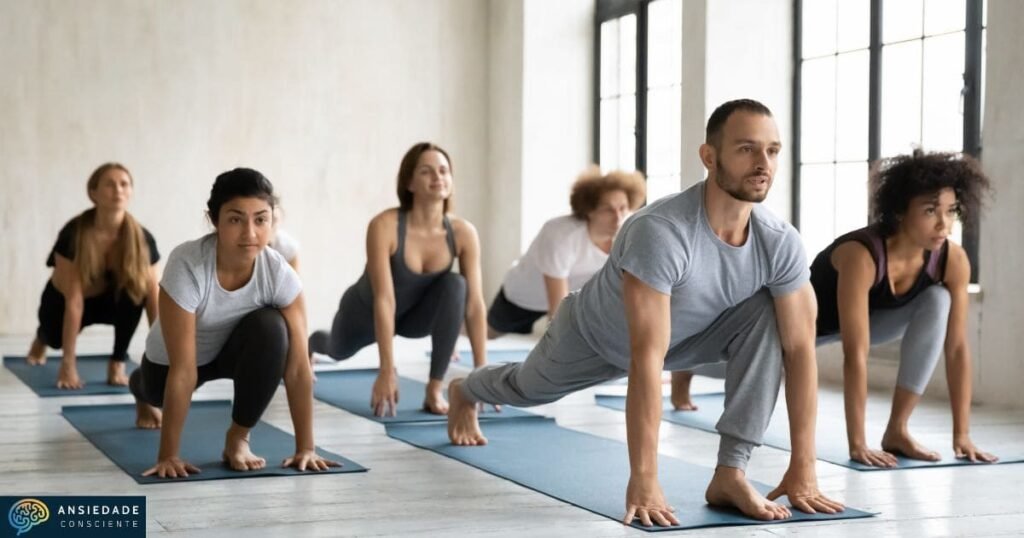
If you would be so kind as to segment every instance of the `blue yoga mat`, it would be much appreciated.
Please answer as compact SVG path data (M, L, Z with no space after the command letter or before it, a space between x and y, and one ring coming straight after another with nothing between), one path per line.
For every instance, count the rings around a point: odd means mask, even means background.
M362 472L368 470L357 463L336 454L319 449L318 453L324 458L342 463L342 467L316 472L303 472L290 468L281 468L281 462L294 454L295 440L292 435L261 421L251 430L251 446L254 453L266 459L267 467L254 471L234 471L222 462L221 456L224 444L224 434L231 421L231 403L227 401L200 401L192 402L181 439L181 458L200 468L202 473L174 479L140 476L143 472L155 464L160 440L160 430L144 430L135 427L135 404L77 406L64 406L61 411L67 420L105 455L140 484L145 484L271 476L288 476Z
M530 353L531 349L488 349L487 356L488 363L498 363L523 362ZM458 364L460 364L472 367L473 363L473 355L471 350L458 350L459 360ZM431 355L431 351L427 350L425 354L428 359Z
M477 447L461 447L450 444L445 424L389 424L386 431L390 437L449 457L552 497L617 521L624 517L624 499L629 473L627 446L623 443L560 427L553 419L495 421L481 425L489 444ZM635 522L633 527L651 531L734 525L757 525L769 523L748 518L735 510L709 507L704 500L704 492L714 469L694 465L674 458L660 455L658 466L660 483L681 524L673 527L644 527ZM794 509L792 518L784 521L813 521L869 517L870 513L848 508L841 515L805 514ZM763 493L771 492L772 486L754 482L755 486Z
M855 462L849 458L844 420L823 421L819 420L816 429L816 450L818 459L859 471L879 471L966 465L991 465L986 463L978 463L956 458L951 448L946 447L938 451L943 458L936 463L897 456L898 464L893 468L874 467ZM715 426L724 409L724 393L717 394L693 395L692 400L698 407L698 411L674 411L666 397L662 420L676 424L715 433ZM763 444L769 446L787 451L791 450L790 436L786 420L773 420L765 434ZM598 395L596 399L598 405L605 407L625 411L625 397ZM1024 453L1019 452L1015 454L999 453L999 463L1015 463L1024 462Z
M399 376L399 399L397 416L375 417L370 405L373 384L378 374L378 369L355 369L317 372L317 380L314 386L314 397L319 400L362 417L386 424L413 422L446 422L447 416L437 415L422 410L422 405L425 388L424 383ZM495 412L491 406L485 406L485 411L479 415L482 420L491 419L526 418L539 416L510 406L502 406L502 412Z
M126 394L130 392L126 386L113 386L106 383L109 355L83 355L77 357L77 367L80 377L86 384L82 389L74 390L57 389L56 384L62 357L49 356L45 365L33 366L26 364L24 356L4 356L4 366L20 379L40 397L115 394ZM126 360L126 373L130 375L138 365Z

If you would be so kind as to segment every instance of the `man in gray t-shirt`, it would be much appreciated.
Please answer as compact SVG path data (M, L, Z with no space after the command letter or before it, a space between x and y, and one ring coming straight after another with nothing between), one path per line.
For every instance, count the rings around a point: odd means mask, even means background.
M709 504L735 507L754 519L773 520L789 518L790 511L759 494L744 477L752 449L760 444L774 409L784 366L793 450L790 466L771 499L786 494L794 507L806 512L837 512L843 506L821 495L816 484L814 437L817 383L814 343L816 305L800 238L794 228L758 205L770 190L781 146L771 111L756 101L741 100L724 103L710 117L700 155L709 179L683 192L654 202L627 221L619 233L606 264L579 292L566 297L544 336L524 363L484 367L450 386L449 436L456 445L486 444L476 419L476 402L525 406L548 403L576 391L629 373L626 418L631 474L626 493L626 524L637 517L643 525L679 523L663 495L656 473L658 434L662 407L661 370L689 370L704 364L725 362L725 409L716 427L721 436L717 468L705 495Z

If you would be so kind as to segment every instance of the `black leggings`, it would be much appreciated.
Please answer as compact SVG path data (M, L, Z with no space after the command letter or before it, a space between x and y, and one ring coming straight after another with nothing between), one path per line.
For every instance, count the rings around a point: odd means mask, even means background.
M106 324L113 325L115 334L113 351L111 355L111 360L122 361L127 360L127 351L134 333L141 318L144 303L135 304L125 292L115 293L112 287L100 295L84 299L81 328L95 324ZM65 308L65 298L49 280L42 295L38 313L39 325L36 338L51 348L60 349L63 345L63 328Z
M396 307L395 333L403 337L418 338L430 335L432 340L430 379L443 380L451 358L464 316L467 290L464 277L455 273L447 273L430 284L418 300L409 305L403 305L404 311ZM332 325L327 352L333 359L342 360L349 358L362 348L376 342L373 307L360 298L354 286L347 290L343 296Z
M262 308L247 315L240 320L214 361L198 367L197 388L207 381L228 377L234 381L233 421L240 426L248 428L254 427L268 406L283 376L289 345L287 326L279 311L272 308ZM129 386L137 400L162 408L169 366L154 363L144 356L141 365L131 376Z

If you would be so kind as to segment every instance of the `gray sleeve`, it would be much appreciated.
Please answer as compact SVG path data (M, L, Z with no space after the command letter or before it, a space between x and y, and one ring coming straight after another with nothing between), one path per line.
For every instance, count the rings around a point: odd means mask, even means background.
M195 313L201 303L203 286L201 279L203 261L199 256L200 250L197 243L185 243L177 247L170 253L159 285L175 302L180 307L187 312Z
M673 288L684 280L687 261L686 248L678 230L669 221L654 215L644 215L633 220L624 231L621 237L616 239L614 251L618 254L615 264L619 270L628 272L652 288L663 294L670 295Z
M810 272L803 244L797 231L792 226L787 225L785 233L773 258L771 276L767 286L774 297L782 296L796 291L810 280Z
M274 253L277 255L271 256L271 263L274 267L272 272L273 280L272 303L275 308L283 308L292 304L302 290L302 285L301 280L295 271L279 253Z

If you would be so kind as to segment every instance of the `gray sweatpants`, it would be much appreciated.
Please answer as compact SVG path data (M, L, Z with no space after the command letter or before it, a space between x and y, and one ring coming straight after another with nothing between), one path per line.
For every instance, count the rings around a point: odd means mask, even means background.
M938 362L945 340L951 302L950 292L942 285L932 285L904 306L896 309L875 310L869 314L870 346L887 343L902 337L899 366L897 376L897 385L916 394L923 394ZM841 341L841 333L817 337L816 344L821 345Z
M782 353L772 297L767 290L763 290L743 302L725 311L706 329L669 349L665 361L665 370L688 370L700 365L726 361L724 412L715 426L721 436L718 465L745 469L753 448L761 443L776 403L782 374ZM573 307L576 296L572 293L561 303L555 318L538 344L523 363L492 365L473 371L462 385L464 395L473 401L520 406L530 406L552 402L574 392L624 375L628 373L605 359L585 342L580 334Z

